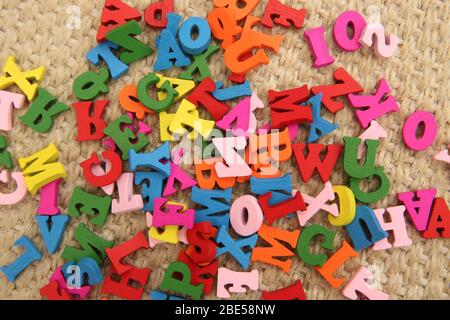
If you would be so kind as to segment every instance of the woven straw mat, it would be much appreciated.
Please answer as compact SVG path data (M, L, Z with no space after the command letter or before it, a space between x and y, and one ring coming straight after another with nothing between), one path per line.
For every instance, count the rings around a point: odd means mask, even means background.
M309 10L302 30L275 28L271 32L285 34L279 55L270 55L270 63L251 72L248 77L254 90L267 106L267 91L288 89L306 84L310 86L333 83L332 76L334 70L342 66L364 87L366 95L374 92L379 80L383 78L387 80L400 106L400 112L381 117L377 122L388 131L388 137L382 140L377 162L385 168L392 184L389 196L374 205L374 209L398 205L396 193L437 187L437 195L449 201L448 192L450 188L448 165L431 158L450 143L448 92L448 31L449 1L416 0L406 1L355 0L323 1L284 1L288 5ZM0 0L0 65L4 64L8 55L14 55L23 71L44 65L48 71L41 86L69 105L77 100L71 92L73 80L84 71L97 69L88 63L84 55L96 45L96 34L104 1L36 0ZM50 276L63 262L59 257L65 245L77 246L72 234L79 223L84 222L96 233L118 244L131 238L136 232L146 230L145 214L141 212L121 215L110 215L104 228L95 227L84 217L72 218L59 251L51 256L46 250L34 219L39 197L30 195L18 205L0 207L0 265L10 264L21 252L12 245L21 235L28 235L45 256L27 268L14 283L9 283L4 276L0 276L0 299L40 299L39 288L47 284ZM375 252L369 247L338 270L337 275L348 279L363 264L373 273L372 285L390 294L390 299L449 299L449 241L444 239L423 240L407 216L407 231L413 242L412 246ZM68 174L60 189L60 207L65 213L74 186L80 186L91 191L84 180L79 164L100 148L100 142L76 143L76 114L71 110L57 117L53 129L47 134L38 134L18 121L17 117L27 112L26 108L14 112L14 129L6 135L17 171L17 159L34 153L52 143L56 144ZM389 32L398 35L403 41L394 58L378 59L370 48L351 53L339 51L332 38L332 26L337 16L347 10L356 10L368 17L378 10L381 21ZM285 287L301 279L309 299L342 299L341 289L334 289L314 270L295 257L289 274L268 264L252 263L249 269L256 268L260 271L260 290L231 295L237 299L260 299L262 290L272 290ZM415 152L406 148L402 140L402 127L407 116L416 110L432 111L439 124L438 136L433 146L423 152ZM125 260L140 267L152 268L152 273L145 289L144 299L148 299L148 292L160 286L165 270L170 263L177 260L178 252L185 246L164 244L152 249L139 251ZM109 122L124 113L118 103L118 94L124 85L134 83L151 71L156 56L155 52L151 57L131 65L128 74L110 84L108 97L111 101L105 117ZM332 65L318 70L313 68L309 49L303 37L304 29L325 25L327 42L337 61ZM319 141L324 144L343 143L344 136L358 136L362 131L349 105L335 115L323 110L324 117L341 127ZM212 1L194 0L175 0L175 11L184 17L205 16L213 6ZM226 68L223 62L223 53L216 53L209 61L213 79L225 80ZM151 143L145 150L151 150L160 143L158 117L149 116L147 122L155 130L150 137ZM317 176L301 186L301 191L315 196L324 186ZM293 174L294 189L300 187L298 168L293 159L282 165L282 170ZM341 161L331 176L332 184L347 184ZM158 31L145 27L145 32L139 38L153 47ZM297 219L284 218L274 224L291 231L299 227ZM231 257L220 257L220 265L238 271L243 271ZM192 205L189 192L182 192L171 198ZM339 248L346 234L343 228L334 228L338 233L334 244ZM150 1L125 1L143 12ZM249 191L248 184L234 187L234 198ZM256 114L260 124L268 121L270 114L267 109ZM327 224L326 214L321 212L310 222ZM253 14L261 18L266 1L262 1ZM68 28L79 14L81 28ZM164 74L177 76L181 71L175 68ZM97 287L90 298L102 298ZM297 141L305 141L306 128ZM184 167L192 174L194 168ZM215 298L214 294L205 298Z

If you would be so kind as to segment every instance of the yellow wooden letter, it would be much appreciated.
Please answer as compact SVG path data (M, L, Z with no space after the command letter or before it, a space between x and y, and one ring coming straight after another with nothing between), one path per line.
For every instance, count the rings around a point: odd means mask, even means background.
M49 146L30 156L25 158L18 158L19 165L22 170L28 190L34 195L39 189L55 180L66 177L67 175L64 167L60 162L56 162L60 156L57 148L54 144L50 144Z
M150 227L149 234L150 237L154 239L159 241L169 243L176 244L180 241L179 240L178 236L179 226L175 225L168 225L163 228L164 230L161 234L156 227ZM183 212L187 210L188 209L186 205L171 201L167 201L167 204L172 205L182 206L183 208Z
M160 127L160 140L163 141L176 141L176 140L171 134L169 130L169 128L175 116L175 114L171 114L166 112L161 112L159 113Z
M194 81L175 78L164 77L164 76L160 74L156 74L160 80L157 84L157 88L160 88L166 80L170 82L171 86L178 92L178 96L176 98L175 96L175 101L179 101L191 91L195 88L195 83ZM158 99L161 101L165 99L167 95L165 92L159 91L158 94Z
M22 72L17 65L14 57L9 56L4 66L3 70L6 76L0 77L0 89L7 88L15 83L22 91L26 96L29 101L33 101L36 96L38 87L38 83L30 83L34 80L38 82L42 81L44 77L45 71L45 67L40 67L33 70L29 71Z
M176 244L179 242L178 237L178 230L179 230L178 226L166 226L165 225L164 230L161 234L156 227L151 227L149 231L149 236L153 239L163 242L169 243Z
M351 189L345 186L339 185L333 187L334 192L338 195L339 205L339 216L335 217L330 214L328 216L329 223L335 226L344 226L350 224L354 219L356 213L356 209L355 198L353 193Z
M216 123L213 121L202 119L199 116L198 110L196 110L196 106L187 100L184 99L180 104L178 109L172 122L169 128L172 132L179 135L183 135L189 131L185 127L189 127L193 129L188 136L190 140L194 140L197 133L203 136L201 137L207 138L211 133Z

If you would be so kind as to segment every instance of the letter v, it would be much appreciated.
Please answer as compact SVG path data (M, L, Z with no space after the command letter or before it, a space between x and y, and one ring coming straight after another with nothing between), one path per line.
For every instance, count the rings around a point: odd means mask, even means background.
M60 215L52 216L40 215L36 215L35 219L39 226L40 233L48 251L51 254L55 253L58 249L62 239L66 227L70 220L70 217L67 215Z

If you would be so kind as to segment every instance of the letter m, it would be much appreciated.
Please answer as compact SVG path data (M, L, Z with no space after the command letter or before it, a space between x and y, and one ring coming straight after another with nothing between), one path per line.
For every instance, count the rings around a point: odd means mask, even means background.
M60 162L56 162L60 156L57 148L54 144L50 144L50 145L29 157L18 159L19 165L22 170L28 190L34 195L42 187L56 180L67 176L64 166Z
M197 209L195 216L195 222L198 223L207 221L211 223L211 225L216 227L224 225L228 225L229 221L229 216L231 196L231 188L223 190L204 190L197 187L193 187L191 197L192 201L204 207L203 209Z
M292 262L288 257L294 256L294 252L283 245L280 241L282 241L290 245L291 248L295 248L300 234L300 230L290 231L284 230L262 224L262 225L258 233L259 237L271 245L271 247L255 247L252 254L251 261L259 261L280 267L286 274L291 268Z

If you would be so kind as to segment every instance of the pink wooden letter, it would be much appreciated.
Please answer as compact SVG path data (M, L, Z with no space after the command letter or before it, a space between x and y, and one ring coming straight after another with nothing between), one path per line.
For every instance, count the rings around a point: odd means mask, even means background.
M321 25L321 27L314 28L306 30L304 34L304 38L308 41L309 46L312 53L313 61L313 66L316 68L320 68L334 63L335 59L331 56L328 48L324 38L324 33L325 29Z
M15 191L9 194L5 194L0 192L0 205L12 205L16 204L20 202L24 199L28 192L26 184L22 172L12 172L11 177L15 182L17 186ZM5 183L9 183L10 179L9 174L7 170L0 171L0 182Z
M406 145L411 149L417 151L421 151L426 149L433 144L437 134L438 125L434 116L429 112L418 111L410 115L404 124L403 131L403 139ZM424 126L424 131L421 138L416 138L416 132L421 122Z
M213 138L212 141L215 146L227 164L227 165L221 162L216 163L215 167L218 177L222 178L229 177L233 177L250 176L252 173L252 171L244 160L236 151L244 150L247 144L247 139L244 137L227 137L225 138Z
M71 289L67 287L67 282L62 273L61 267L57 267L57 268L53 274L50 279L50 281L57 281L59 288L66 290L68 294L74 295L78 295L80 299L86 299L89 294L91 290L92 286L88 285L89 286L83 286L79 288L73 288Z
M437 154L434 157L435 160L442 161L450 164L450 157L449 152L447 147L446 149L445 149L441 151Z
M332 215L336 217L339 215L339 211L338 207L336 203L330 204L326 203L335 199L334 191L332 185L328 180L325 184L323 189L316 198L312 197L306 194L302 193L303 200L307 205L307 210L303 211L298 211L297 214L298 219L301 226L305 226L310 219L318 212L321 210L327 211ZM293 197L296 193L296 190L293 190Z
M255 269L250 272L235 272L230 270L222 267L218 269L217 284L217 297L222 298L230 298L230 292L235 293L245 293L246 289L244 285L248 287L252 290L257 290L259 286L259 271ZM233 284L228 290L224 287L230 284Z
M189 209L183 212L183 206L179 205L166 204L167 199L163 198L156 198L154 202L153 226L158 228L163 227L169 225L176 225L183 226L189 229L193 229L195 214L195 210ZM166 211L164 211L163 207L165 204Z
M384 26L380 23L369 23L363 32L360 42L364 47L370 47L374 44L374 49L377 56L381 58L388 58L394 55L398 47L400 40L396 35L392 35L386 36L385 30ZM375 44L373 43L373 39L374 35L376 37Z
M256 117L254 113L257 109L262 109L266 106L263 103L256 94L257 93L253 93L251 97L250 104L249 125L248 131L246 136L247 136L251 133L252 133L256 132L257 126L257 121Z
M430 189L428 190L420 190L416 192L406 192L397 194L398 199L403 202L409 215L415 226L418 231L424 231L427 226L434 198L436 194L436 189Z
M357 108L356 113L358 120L363 128L367 128L371 121L374 120L387 113L399 111L399 107L395 97L391 95L391 90L385 79L381 79L379 83L377 91L375 95L357 95L351 94L347 96L353 108ZM363 110L359 108L365 108Z
M105 168L104 170L101 165L93 165L91 170L94 175L98 176L102 176L107 174L111 169L111 162L107 159L104 160ZM114 183L107 185L100 188L108 195L112 195L114 191L115 183Z
M56 215L61 213L60 209L58 206L58 198L59 186L63 179L58 179L48 184L41 188L40 193L40 204L37 213L41 215Z
M197 181L192 178L186 173L178 166L172 162L170 162L170 175L163 193L163 197L167 197L168 196L176 193L177 191L174 186L175 182L175 181L179 181L181 184L180 190L184 190L193 186L197 185Z
M14 93L6 91L0 90L0 130L7 131L11 131L12 127L12 113L13 107L16 109L20 109L24 106L25 100L25 96L21 94Z
M118 189L119 199L113 199L112 201L111 212L115 214L131 212L143 209L143 200L141 195L133 194L134 173L123 173L116 182Z
M365 153L366 148L365 145L364 141L367 140L378 140L381 138L385 138L387 137L387 133L374 119L370 124L369 128L358 137L362 140L361 141L358 151L358 159L361 159Z
M375 243L372 250L376 251L388 249L395 247L410 246L412 242L408 235L404 216L405 206L401 205L401 206L390 207L385 209L375 209L374 212L381 226L384 231L392 231L395 240L392 246L388 241L388 238L383 239ZM390 222L385 222L386 220L384 217L387 211Z
M242 100L232 109L220 120L216 122L216 126L225 130L231 130L234 136L248 136L249 125L250 121L250 104L251 98L247 97ZM232 126L233 122L236 124Z
M357 50L361 48L361 45L359 41L364 30L366 26L366 21L358 12L354 11L346 11L339 16L336 20L334 27L333 34L336 44L344 51L348 52L352 52ZM350 39L348 36L347 28L351 25L353 32L353 37Z
M365 281L373 275L363 266L361 266L356 273L344 288L342 292L344 296L352 300L356 300L358 297L357 292L363 294L367 299L372 300L387 300L389 297L389 295L381 291L377 290L372 287Z
M254 197L250 195L244 195L234 201L231 207L230 212L230 222L234 230L240 235L245 236L249 236L257 232L261 226L263 222L264 218L262 210L259 205L258 200ZM245 219L244 213L245 208L247 213L247 219Z
M185 244L189 243L187 239L187 228L183 227L184 228L179 229L177 235L179 241ZM152 248L159 244L163 243L165 242L152 238L149 234L148 238L149 242L149 246ZM147 227L149 227L149 228L153 226L153 216L150 212L146 212L146 219Z

